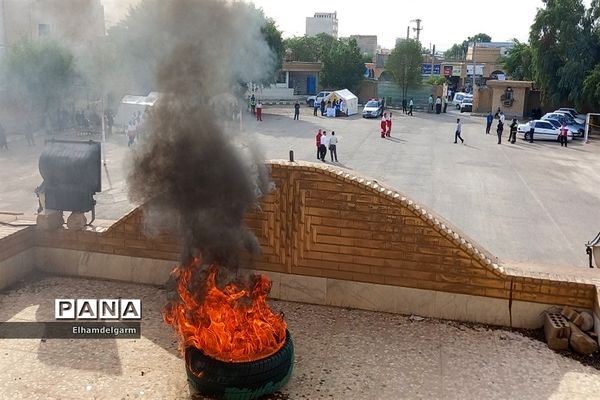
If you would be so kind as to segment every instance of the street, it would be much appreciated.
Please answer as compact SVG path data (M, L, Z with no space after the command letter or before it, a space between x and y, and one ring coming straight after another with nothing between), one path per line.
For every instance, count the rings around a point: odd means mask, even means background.
M248 112L244 114L243 126L246 132L254 134L267 159L287 159L289 150L294 150L295 159L322 163L316 159L315 135L318 129L333 130L338 138L338 166L352 170L357 174L371 177L395 189L441 216L508 265L565 266L584 268L589 264L584 245L600 231L600 176L597 172L600 166L598 142L573 141L568 148L561 148L557 142L537 142L532 144L518 140L516 144L508 144L506 130L502 145L497 145L497 135L485 135L485 119L451 111L447 114L416 113L412 118L395 110L391 139L380 139L378 119L366 120L357 115L349 118L328 119L320 116L314 117L310 108L302 107L299 121L293 121L293 106L266 106L263 112L263 122L256 122ZM41 181L37 167L42 138L38 138L38 146L29 149L24 140L12 143L10 152L0 152L0 210L35 212L37 201L33 191ZM129 150L122 135L116 135L106 146L107 165L104 169L102 194L97 195L97 219L117 219L133 207L127 199L125 184L126 161ZM464 145L453 143L456 118L463 120Z

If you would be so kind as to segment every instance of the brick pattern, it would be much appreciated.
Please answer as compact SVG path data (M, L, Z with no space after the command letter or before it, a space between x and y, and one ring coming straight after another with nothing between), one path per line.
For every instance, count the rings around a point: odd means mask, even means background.
M506 299L592 308L596 294L596 286L589 282L574 282L508 274L504 267L493 262L491 255L439 217L398 193L374 181L322 165L303 163L271 162L272 174L276 189L262 200L259 209L248 214L245 222L257 234L263 253L254 260L255 268L269 271L381 284ZM36 232L36 245L176 261L179 255L179 246L173 236L167 233L148 239L143 230L143 208L137 208L106 230L79 232Z
M8 225L0 225L0 262L18 254L33 246L34 244L34 227L15 227Z

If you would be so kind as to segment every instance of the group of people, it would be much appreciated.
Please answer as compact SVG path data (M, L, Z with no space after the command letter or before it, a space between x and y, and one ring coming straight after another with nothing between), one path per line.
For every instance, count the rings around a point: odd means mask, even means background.
M147 119L149 110L146 110L142 116L142 111L138 111L134 113L129 121L126 129L126 133L128 140L128 147L134 146L135 141L140 139L143 137L145 129L145 123Z
M256 116L256 120L262 122L262 113L263 105L261 101L256 99L255 95L253 93L248 99L248 106L249 110L252 114Z
M496 130L498 138L497 144L501 144L505 121L505 116L503 112L499 107L494 116L490 111L486 117L486 134L490 134L490 132L494 119L498 119L498 122ZM509 126L509 134L508 141L513 145L516 141L516 136L518 128L518 122L515 116ZM562 147L567 147L568 139L568 128L563 122L559 130L559 134L558 139ZM525 135L525 139L532 143L534 142L535 127L534 124L530 124L529 130Z
M409 98L411 99L407 102L408 101L404 98L402 101L402 105L403 113L408 115L413 116L413 112L414 104L413 98Z
M388 112L384 112L383 116L382 116L380 124L381 132L381 138L391 137L392 121L392 112L386 113Z
M328 100L326 103L323 99L319 103L315 102L313 106L313 115L316 117L320 108L321 116L336 117L340 116L340 114L346 110L346 105L344 99L338 99L340 100L334 98L333 100Z
M323 162L325 161L328 149L331 157L331 162L338 162L337 153L337 149L338 137L335 136L335 131L332 131L330 135L324 130L319 129L316 135L317 158Z
M447 102L444 102L440 96L438 96L434 101L433 95L430 95L428 100L429 108L429 112L434 112L434 105L435 107L435 113L439 115L442 111L442 105L444 105L444 112L446 112Z

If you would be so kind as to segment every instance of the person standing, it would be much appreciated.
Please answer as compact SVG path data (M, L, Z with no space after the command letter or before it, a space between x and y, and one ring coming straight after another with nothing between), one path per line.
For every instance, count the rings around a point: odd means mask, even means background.
M501 118L498 122L497 128L498 142L497 144L501 144L501 140L503 131L503 126L504 124Z
M381 130L381 138L385 138L386 137L387 127L387 113L384 113L382 117L381 118L380 126Z
M491 110L486 117L486 134L490 134L491 127L493 122L493 118L494 118L491 112Z
M528 134L529 132L529 141L530 143L534 143L534 134L535 130L534 121L533 121L531 122L530 123L530 128Z
M3 149L8 150L8 147L6 133L1 123L0 126L0 149Z
M325 162L325 158L327 153L327 148L329 144L329 138L326 134L326 131L323 131L323 134L321 138L320 147L320 157L321 161Z
M442 109L442 101L440 96L437 96L436 101L435 99L436 114L440 114Z
M408 115L413 116L413 112L414 102L412 97L409 102L409 110Z
M26 121L26 125L25 130L26 128L25 135L28 146L35 146L35 142L33 133L32 126L32 125L28 118Z
M324 116L325 114L326 106L326 102L325 104L324 100L323 98L320 102L321 116Z
M260 100L259 100L256 105L256 117L257 121L261 121L262 123L262 112L263 106Z
M457 140L460 139L462 144L464 141L462 137L461 136L462 128L462 124L459 118L458 117L455 133L455 139L454 144L457 144Z
M387 137L391 137L392 121L392 113L391 110L386 120L386 128L387 126L386 135Z
M321 159L320 158L321 149L320 149L322 133L320 128L317 133L316 136L316 143L317 159Z
M403 113L406 114L407 112L407 100L404 98L402 101L402 105Z
M256 115L256 99L253 93L250 98L250 104L252 115Z
M335 162L338 162L337 155L337 145L338 139L335 135L335 131L331 131L331 135L329 138L329 148L331 160L333 163L335 157Z
M313 115L316 116L317 116L317 115L319 108L319 103L316 102L316 99L313 103Z
M134 143L137 135L136 130L135 124L133 120L130 120L128 124L127 131L128 143L128 147L131 147Z
M559 136L559 141L561 145L561 147L567 147L568 135L568 129L565 123L563 122L560 129Z
M516 141L516 136L518 123L516 118L513 118L512 122L509 127L510 127L510 131L508 141L512 143L513 145Z
M294 105L294 120L299 120L300 109L300 105L297 99Z
M502 110L501 112L500 110L499 115L499 119L502 123L504 126L505 120L505 116Z
M429 112L433 112L434 99L432 94L430 94L428 101L429 108Z

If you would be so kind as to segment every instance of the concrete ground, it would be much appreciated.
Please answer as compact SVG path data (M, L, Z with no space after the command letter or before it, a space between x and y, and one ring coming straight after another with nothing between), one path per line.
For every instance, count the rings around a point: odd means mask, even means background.
M413 318L404 316L285 302L272 302L273 308L284 313L295 344L295 365L291 382L271 399L477 399L597 399L600 392L600 371L549 350L545 344L517 333L447 321ZM184 363L176 349L176 337L162 320L160 311L167 299L164 290L154 287L114 282L58 277L42 276L34 279L28 278L23 286L0 294L0 321L49 321L54 319L54 298L142 298L143 315L141 339L66 340L54 339L0 339L0 398L13 400L128 399L176 400L189 398Z
M334 119L312 116L312 109L302 107L300 121L292 121L292 106L265 107L263 122L257 122L245 113L244 130L255 133L267 159L288 158L288 150L294 150L296 159L317 161L314 137L317 129L334 130L339 139L338 150L339 166L351 169L357 174L367 175L391 186L445 218L504 262L511 265L562 266L584 268L588 265L584 244L600 232L600 173L600 140L583 145L582 141L573 141L566 149L554 142L538 142L531 144L518 140L516 144L508 144L506 132L501 145L497 145L497 135L484 135L484 119L452 111L441 115L417 113L412 118L394 111L392 139L379 138L379 120L365 120L358 116ZM11 144L11 152L0 152L0 210L25 210L32 213L37 205L32 189L41 182L37 168L37 158L43 146L29 148L22 142ZM107 164L103 180L104 190L98 197L98 218L116 219L132 207L127 200L125 185L126 168L123 161L129 153L123 137L115 137L107 146ZM462 118L465 144L453 144L456 117Z

